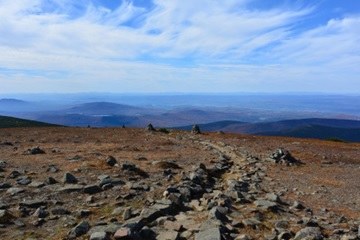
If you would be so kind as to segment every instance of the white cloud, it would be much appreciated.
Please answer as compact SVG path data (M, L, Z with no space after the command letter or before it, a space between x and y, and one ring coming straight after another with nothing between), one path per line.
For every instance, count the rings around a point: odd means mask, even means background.
M360 32L358 27L360 18L355 16L339 19L333 19L323 26L297 33L293 30L296 26L296 22L313 13L314 8L307 8L255 10L247 8L248 0L237 1L177 0L156 0L151 10L133 5L131 1L125 1L115 9L109 9L94 3L90 0L73 1L47 0L0 0L0 75L1 92L18 91L82 91L190 91L194 89L198 91L288 91L296 90L305 91L321 91L318 86L328 83L326 91L335 91L338 78L345 78L343 83L348 85L343 91L353 90L355 85L360 88L355 73L359 74L360 56ZM1 68L12 70L5 74ZM40 84L42 89L32 87Z

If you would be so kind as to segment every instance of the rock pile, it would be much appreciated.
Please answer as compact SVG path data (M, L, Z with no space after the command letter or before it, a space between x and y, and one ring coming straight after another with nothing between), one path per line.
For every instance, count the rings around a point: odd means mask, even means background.
M281 148L279 148L273 153L269 156L269 159L275 163L277 164L292 165L297 165L301 164L301 162L293 157L290 153L290 152Z

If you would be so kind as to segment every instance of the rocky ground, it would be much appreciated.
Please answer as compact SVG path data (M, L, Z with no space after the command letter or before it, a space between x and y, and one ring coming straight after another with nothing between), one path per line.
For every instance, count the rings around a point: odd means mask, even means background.
M261 137L216 133L199 134L177 131L152 131L139 129L51 128L33 128L29 129L0 129L0 239L162 239L193 239L197 240L246 239L360 239L360 144L286 138Z

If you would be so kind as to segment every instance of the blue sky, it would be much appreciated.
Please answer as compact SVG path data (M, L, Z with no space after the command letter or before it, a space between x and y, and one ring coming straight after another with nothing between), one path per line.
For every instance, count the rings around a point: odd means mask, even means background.
M320 1L270 0L114 0L0 0L0 93L87 92L281 92L360 93L360 0L324 0Z

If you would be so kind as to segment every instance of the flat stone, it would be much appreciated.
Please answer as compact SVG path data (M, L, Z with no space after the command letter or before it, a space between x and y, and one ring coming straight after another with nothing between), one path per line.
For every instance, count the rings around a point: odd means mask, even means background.
M8 189L7 190L6 192L11 195L15 195L21 193L25 191L24 189L15 187L12 187Z
M104 232L95 232L91 234L89 239L92 240L110 240L110 237L108 233Z
M355 235L357 234L346 234L342 236L340 240L358 240L359 238Z
M175 231L170 230L168 231L163 231L159 233L156 239L159 240L174 240L178 239L179 235L179 233Z
M221 236L220 229L217 227L213 227L215 228L211 228L203 230L198 233L195 234L195 240L221 240Z
M309 240L322 240L323 238L322 234L320 230L320 228L316 227L306 227L297 232L294 238L294 240L300 240L304 239Z
M246 226L255 227L261 224L261 222L255 218L250 218L242 220L242 223Z
M108 225L100 225L92 227L89 231L89 235L90 235L96 232L105 232L112 236L113 235L114 235L116 231L120 229L122 226L122 224L115 222L116 223L111 223Z
M173 221L165 220L163 225L165 229L177 231L180 231L183 226L182 224L177 221Z
M37 181L33 181L27 186L35 188L41 188L45 186L45 184L46 183Z
M118 207L114 209L111 214L114 215L121 215L123 213L124 209L123 207Z
M114 237L117 240L121 240L121 239L125 240L127 239L131 239L131 232L130 228L124 227L119 229L115 232Z
M62 187L56 190L59 192L63 192L67 193L74 192L78 192L83 191L84 186L82 185L74 184L70 184L72 185L69 185Z
M17 184L22 185L27 185L31 183L31 179L30 178L26 176L21 176L23 177L20 177L16 180Z
M236 240L251 240L251 236L250 238L249 236L245 234L240 234L242 235L238 235L235 239Z
M38 208L42 206L46 206L48 204L45 201L41 200L27 200L29 201L20 202L19 205L23 207L34 208Z
M274 193L267 193L265 197L267 200L274 202L280 202L280 200L279 196Z
M256 206L257 207L265 209L275 210L277 208L278 204L272 201L265 200L259 199L261 200L256 200L254 203Z

